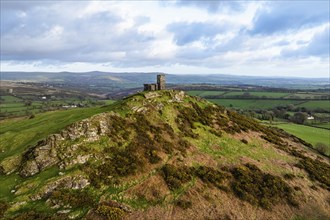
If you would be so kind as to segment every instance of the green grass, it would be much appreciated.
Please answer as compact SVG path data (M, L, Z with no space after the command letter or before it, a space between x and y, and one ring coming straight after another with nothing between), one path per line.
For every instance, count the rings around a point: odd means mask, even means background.
M293 98L310 99L316 99L314 98L318 99L321 98L325 96L329 96L329 94L325 93L320 93L309 92L305 93L295 93L291 94L284 98Z
M15 103L8 103L0 104L0 108L11 108L24 107L24 103L17 102Z
M21 153L30 146L34 144L38 141L46 137L50 134L55 133L59 131L68 125L72 123L99 113L108 111L112 110L113 106L116 106L116 104L103 107L80 108L65 110L48 112L46 113L38 114L32 119L23 118L11 120L5 120L0 123L0 133L1 137L0 142L0 160L5 158L16 154Z
M271 98L281 98L290 95L290 93L278 92L266 92L248 91L209 91L198 90L194 91L188 91L187 93L190 95L199 96L203 97L213 95L224 95L225 97L234 96L238 96L242 95L247 92L251 95L262 98L262 97Z
M238 108L243 109L270 109L279 106L285 106L291 104L297 104L301 102L302 101L282 100L254 100L236 99L207 99L212 102L220 105L226 107Z
M280 106L286 106L292 104L298 107L304 107L309 110L322 109L330 111L330 100L311 100L319 97L329 95L326 93L312 93L314 92L306 93L292 93L280 92L246 91L198 91L188 91L187 93L190 95L198 96L202 97L218 95L222 95L226 98L220 99L208 99L208 100L220 105L228 107L251 110L254 109L269 109L274 108ZM238 96L242 95L247 92L252 96L258 98L254 99L243 99L236 98L230 99L230 97ZM282 100L268 100L270 99L284 99ZM301 100L288 100L290 99L303 99Z
M324 122L326 123L312 124L311 123L312 126L321 128L325 128L330 130L330 122Z
M198 91L187 91L187 94L195 96L199 96L203 97L213 95L221 95L225 93L227 91L202 91L196 90Z
M21 99L14 96L0 96L0 101L7 102L16 102L23 101Z
M264 96L268 98L281 98L286 96L290 94L289 93L277 92L249 92L250 94L255 96L262 97Z
M257 139L254 139L247 144L242 143L239 139L232 138L232 137L226 134L219 138L205 130L200 125L194 132L199 134L201 138L195 139L189 139L195 146L199 146L200 150L203 152L213 156L214 159L218 160L219 163L224 165L233 164L240 164L241 158L245 157L253 159L257 161L263 161L262 168L266 171L272 172L276 172L279 174L284 173L287 171L281 167L274 164L274 160L279 160L291 162L294 162L295 159L289 156L283 155L278 154L274 148L263 147L263 142Z
M114 103L114 100L101 100L103 101L95 100L81 100L74 98L68 98L56 100L52 99L41 101L42 100L33 101L29 101L30 105L28 107L26 104L27 100L22 99L12 96L0 96L0 108L1 118L11 117L26 116L32 114L38 113L41 111L49 111L54 110L66 105L77 104L82 104L90 106L104 105L108 105ZM34 99L37 97L30 97L30 98ZM24 97L27 98L29 97Z
M247 92L248 93L253 96L260 97L260 98L264 97L269 98L281 98L286 96L290 94L291 93L275 92L261 92L247 91L243 91L239 92L235 91L236 92L230 92L224 95L227 97L232 96L237 96L242 95Z
M1 175L0 178L0 200L5 198L10 201L14 199L15 196L14 193L11 193L11 190L15 189L17 190L16 186L19 186L20 193L19 195L24 202L25 196L25 195L37 192L43 185L47 180L53 177L58 175L59 170L58 167L52 167L28 179L25 179L16 174L5 175Z
M99 101L103 102L108 105L112 104L116 101L112 100L101 100Z
M12 175L1 175L0 178L0 200L4 199L9 200L11 200L16 196L12 193L11 192L17 184L21 178L19 175L15 174L10 174Z
M296 106L300 107L304 107L308 109L319 109L317 108L326 109L324 110L330 111L330 100L325 100L315 101L317 100L313 101L314 100L306 102L305 102Z
M275 126L280 128L310 143L315 146L318 143L322 143L328 146L326 153L329 155L330 153L330 130L301 125L289 123L287 124L276 124Z

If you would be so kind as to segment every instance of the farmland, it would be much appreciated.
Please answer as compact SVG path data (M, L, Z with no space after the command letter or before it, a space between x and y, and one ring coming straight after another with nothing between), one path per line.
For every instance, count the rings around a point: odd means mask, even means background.
M276 107L282 107L290 105L297 108L305 108L305 110L309 110L330 113L330 94L326 91L308 91L294 90L272 91L254 91L254 88L248 89L240 89L236 87L231 88L227 88L223 90L191 90L186 92L191 95L199 96L220 105L236 109L247 110L253 110L257 109L270 110Z
M0 97L0 119L25 116L31 116L39 113L56 110L73 108L80 107L88 107L109 104L113 102L112 100L102 100L103 97L99 95L91 95L71 90L65 90L52 87L48 87L42 84L27 83L1 82Z
M56 110L79 107L86 107L106 104L110 104L114 101L110 100L98 100L92 99L82 100L74 98L66 98L43 100L29 100L22 98L17 98L19 97L4 95L6 96L0 96L0 118L10 117L27 116L48 111Z
M254 99L256 100L238 99L207 99L210 101L222 106L227 107L238 109L252 110L255 109L263 109L265 110L274 108L278 106L285 106L291 104L298 105L302 102L301 101L283 100L260 100Z
M321 143L327 146L326 153L328 155L330 155L330 130L302 125L295 124L291 123L278 123L280 124L275 124L275 126L284 130L304 140L309 143L310 143L315 147L319 143Z

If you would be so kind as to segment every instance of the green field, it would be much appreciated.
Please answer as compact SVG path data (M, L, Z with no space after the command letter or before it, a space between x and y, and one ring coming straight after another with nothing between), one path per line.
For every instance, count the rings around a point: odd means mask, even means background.
M226 107L236 108L243 109L269 109L274 108L278 106L285 106L291 104L298 104L302 101L284 100L262 100L254 99L256 100L246 99L207 99L210 101L219 105Z
M207 91L197 90L195 91L188 91L187 93L190 95L200 96L202 97L220 95L218 96L223 95L224 97L239 96L243 95L243 94L248 92L250 95L262 98L262 97L267 98L281 98L290 95L290 93L276 92L270 92L244 91Z
M330 122L324 122L326 123L312 124L312 126L316 127L325 128L330 130Z
M319 98L328 96L328 93L300 92L293 93L285 92L279 92L257 91L209 91L195 90L186 92L190 95L200 96L205 98L210 97L208 100L217 104L227 107L238 109L248 110L261 109L271 109L279 106L283 106L294 105L294 107L303 107L310 111L318 109L323 109L325 112L330 111L330 100L312 100L315 98ZM245 99L249 96L243 97L246 92L250 95L249 99ZM219 98L212 98L209 96L219 96Z
M267 109L274 108L280 106L286 106L291 104L295 106L296 107L304 107L309 110L323 109L327 111L330 111L330 101L326 100L314 101L313 100L309 101L289 100L284 99L282 100L257 99L207 99L210 101L223 106L228 107L244 109Z
M324 98L329 97L328 93L306 92L291 92L293 93L285 92L280 92L258 91L239 91L232 89L228 90L218 91L205 91L201 90L191 91L186 92L190 95L201 96L201 97L214 96L222 96L228 98L242 96L248 94L253 97L261 98L282 99L303 99L301 100L308 99L306 100L320 99Z
M330 111L330 100L310 100L312 101L308 101L298 105L296 106L303 107L304 107L308 109L317 109L319 108L324 109Z
M222 95L226 92L224 91L203 91L197 90L199 91L195 90L197 91L187 91L187 94L195 96L206 97L204 96L217 95Z
M0 101L7 102L18 102L23 100L14 96L11 96L7 95L5 96L0 96Z
M329 98L329 94L325 93L312 93L306 92L308 93L295 93L291 94L284 98L292 98L309 99L319 99L323 97L328 96Z
M230 92L226 94L225 93L225 97L236 96L240 96L244 94L244 93L248 93L252 96L268 98L282 98L290 94L291 93L274 92L253 92L255 91L248 92L244 91L240 92L236 92Z
M285 123L287 124L276 124L275 126L280 128L310 143L314 146L318 143L322 143L326 145L327 145L327 152L326 150L327 155L330 155L330 130L301 125L289 123Z
M21 99L14 96L7 95L3 96L0 96L0 113L1 113L0 117L3 119L8 117L12 117L25 116L37 113L46 112L46 111L62 109L62 106L70 105L74 104L76 105L81 104L84 106L94 106L101 105L110 104L114 102L113 100L79 100L76 98L51 99L47 100L35 100L33 101ZM32 98L37 98L35 97L29 97Z
M58 132L66 126L72 123L91 116L95 114L111 110L114 105L110 105L102 107L80 108L65 110L47 112L42 114L37 114L33 119L21 118L11 119L0 121L0 133L1 137L0 142L0 160L6 157L16 154L25 150L29 146L46 137L50 134Z
M108 105L112 104L116 101L112 100L99 100L102 102Z

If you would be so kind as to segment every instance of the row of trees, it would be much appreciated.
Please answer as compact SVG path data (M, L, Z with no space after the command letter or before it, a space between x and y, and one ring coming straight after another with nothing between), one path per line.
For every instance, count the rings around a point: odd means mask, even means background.
M250 111L252 110L246 111L242 111L239 113L243 113L243 114L253 118L256 118L262 120L267 120L271 122L274 121L275 118L279 118L291 121L292 122L299 124L304 124L306 121L309 115L308 113L304 112L295 112L293 115L288 113L286 110L282 109L283 110L279 110L275 109L277 110L266 110Z

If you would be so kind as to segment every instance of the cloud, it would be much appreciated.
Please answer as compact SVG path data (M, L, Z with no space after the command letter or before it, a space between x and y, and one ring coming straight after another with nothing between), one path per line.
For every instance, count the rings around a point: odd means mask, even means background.
M1 8L3 11L12 10L16 10L25 11L30 9L33 8L41 6L50 6L56 3L55 1L42 1L34 0L36 1L31 0L9 1L4 0L6 1L0 1Z
M330 42L329 44L330 38L329 34L330 32L330 28L328 25L328 27L323 30L325 31L315 34L313 38L306 48L306 53L311 55L318 56L328 56L329 58Z
M176 44L180 46L201 40L203 38L209 40L213 38L217 35L223 33L227 29L226 25L222 25L211 22L194 22L190 23L186 22L178 22L167 25L167 29L168 31L174 34L174 40Z
M257 34L266 35L273 34L290 30L299 30L299 29L318 25L320 24L329 22L329 1L289 1L287 2L272 2L269 4L262 7L256 15L253 22L253 27L250 31L251 34Z
M320 32L314 34L313 38L310 41L306 46L303 46L296 49L291 49L283 50L281 54L285 57L308 57L312 56L317 57L325 57L329 58L330 54L330 42L329 44L330 36L329 37L330 29L330 25L325 28Z
M210 0L198 1L184 0L180 0L176 2L178 6L192 6L194 7L206 9L207 11L211 13L215 13L219 11L220 10L230 10L239 11L243 9L244 8L244 4L242 2L236 1L218 1Z
M251 70L255 68L257 72L267 66L270 72L275 72L274 65L268 63L275 62L288 68L295 63L300 66L307 60L312 62L323 74L329 65L323 59L329 55L329 16L329 2L314 1L294 2L275 1L257 2L227 1L163 1L159 2L149 1L80 1L78 5L76 1L45 1L13 0L11 1L1 1L1 64L7 63L6 67L14 68L15 63L19 67L31 65L35 69L49 65L62 71L69 66L95 67L102 67L134 70L134 68L151 68L181 71L183 67L190 71L230 72L239 71L244 66Z
M37 7L32 7L25 11L23 17L17 16L21 9L26 7L24 2L22 7L15 6L11 5L11 8L18 8L19 10L12 10L1 12L1 60L56 60L66 62L108 62L114 60L114 63L119 62L130 62L130 59L136 59L138 58L134 55L135 51L142 51L149 47L149 43L155 40L151 32L147 33L139 30L139 27L148 23L150 20L147 16L131 17L124 17L116 11L111 9L91 11L80 16L76 14L71 14L73 10L83 11L90 6L83 4L78 6L64 2L49 7L42 4ZM139 59L143 59L144 54L141 53Z

